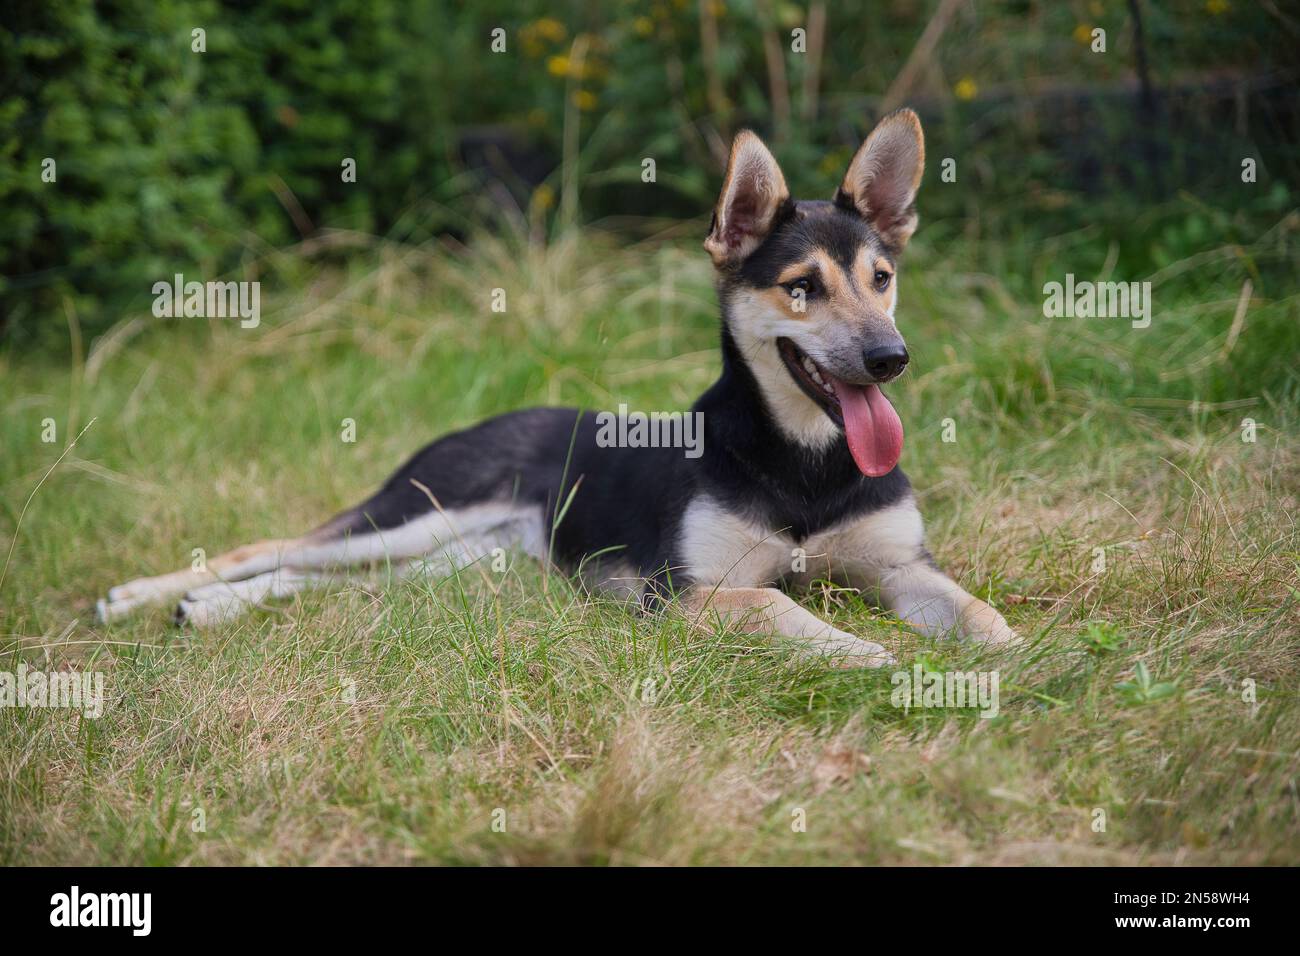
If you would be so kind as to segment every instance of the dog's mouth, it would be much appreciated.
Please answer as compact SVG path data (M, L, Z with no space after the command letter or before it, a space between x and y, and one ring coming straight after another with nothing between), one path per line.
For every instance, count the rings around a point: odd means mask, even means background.
M778 350L793 379L808 396L821 407L832 421L844 430L850 453L861 472L869 477L880 477L892 471L901 456L903 433L901 421L893 407L876 384L861 385L844 381L823 369L789 338L778 338L777 343Z

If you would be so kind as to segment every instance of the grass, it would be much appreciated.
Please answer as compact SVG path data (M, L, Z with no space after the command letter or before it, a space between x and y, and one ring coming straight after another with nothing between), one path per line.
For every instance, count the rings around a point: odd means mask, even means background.
M0 862L7 864L566 863L1101 864L1298 863L1300 459L1298 297L1282 283L1297 224L1294 212L1249 244L1199 250L1153 275L1156 318L1142 331L1121 320L1044 320L1035 284L1068 271L1105 279L1106 245L1090 232L1000 243L923 228L903 267L900 323L914 355L913 370L892 393L909 432L903 463L917 486L935 557L971 590L992 600L1031 643L1014 655L918 638L856 595L823 589L806 600L839 626L891 647L906 668L999 670L1001 713L893 707L890 674L792 663L786 652L723 630L708 634L590 597L518 556L490 590L479 575L310 594L211 632L176 631L163 611L104 628L92 623L93 601L111 585L266 536L299 531L365 495L411 450L438 434L525 403L685 408L716 374L716 306L698 244L672 238L627 248L572 232L543 245L485 236L472 247L407 247L354 236L346 268L303 252L270 258L266 268L293 272L296 289L267 303L262 326L128 319L87 351L70 314L68 355L0 359L0 551L14 550L0 594L0 670L73 667L105 673L107 704L98 721L56 709L0 709ZM22 508L58 456L84 427L84 435ZM491 289L506 289L507 312L491 312ZM1233 332L1245 279L1255 291ZM44 418L55 419L57 442L41 443ZM1255 421L1255 442L1242 441L1244 417ZM356 442L343 442L344 418L355 421Z

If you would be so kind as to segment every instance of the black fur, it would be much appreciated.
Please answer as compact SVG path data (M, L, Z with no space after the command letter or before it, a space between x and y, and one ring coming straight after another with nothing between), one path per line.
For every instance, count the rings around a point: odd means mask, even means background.
M788 203L778 215L777 224L770 236L732 273L724 281L724 295L726 284L740 284L762 289L774 285L778 275L786 265L806 258L815 247L826 251L851 277L853 261L865 245L894 264L895 256L878 235L856 211L846 210L828 201L793 201Z

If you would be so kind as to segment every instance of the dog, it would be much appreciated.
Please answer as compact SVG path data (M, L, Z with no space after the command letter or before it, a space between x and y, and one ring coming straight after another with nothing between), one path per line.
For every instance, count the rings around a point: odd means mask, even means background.
M779 165L758 136L746 130L736 135L704 248L712 258L721 308L722 373L693 406L703 423L703 452L692 458L671 447L612 447L600 438L596 414L569 408L537 408L507 413L435 441L415 454L372 497L302 537L249 544L209 560L207 567L135 580L110 590L97 609L101 621L116 620L143 605L178 601L176 621L202 626L231 619L264 601L378 569L397 577L455 571L505 549L526 552L606 591L637 599L649 611L672 607L748 634L765 635L848 666L880 666L894 661L885 647L832 627L795 602L787 591L820 579L872 592L905 622L926 635L954 635L1001 646L1017 639L1000 613L941 573L925 546L922 520L900 461L903 443L902 421L881 388L904 372L910 358L896 321L899 257L918 224L914 203L924 168L924 138L917 114L904 108L883 118L857 150L832 200L792 200Z

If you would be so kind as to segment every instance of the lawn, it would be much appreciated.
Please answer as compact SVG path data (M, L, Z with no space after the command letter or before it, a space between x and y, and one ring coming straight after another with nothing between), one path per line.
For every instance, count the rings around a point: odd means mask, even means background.
M0 862L7 864L607 863L616 864L1148 864L1300 863L1300 591L1299 299L1294 290L1294 211L1245 244L1203 245L1146 275L1156 304L1148 329L1124 319L1045 319L1041 285L1068 272L1106 279L1115 251L1093 230L997 237L925 222L902 265L899 317L914 363L891 392L908 434L902 464L916 485L936 560L965 586L1003 611L1027 645L1003 654L917 636L857 594L822 587L805 600L841 628L889 646L905 669L998 671L1000 712L894 707L891 671L831 669L719 627L695 631L676 617L644 618L518 556L504 572L475 567L452 578L310 593L208 632L174 629L166 609L98 627L93 604L110 586L260 538L299 532L366 495L411 451L441 433L525 404L684 409L717 375L717 319L702 226L628 246L588 230L529 244L501 235L415 247L337 233L327 246L268 255L262 325L151 318L147 306L92 343L69 309L64 353L0 356L0 555L0 670L73 668L104 673L106 704L98 720L57 709L0 707Z

